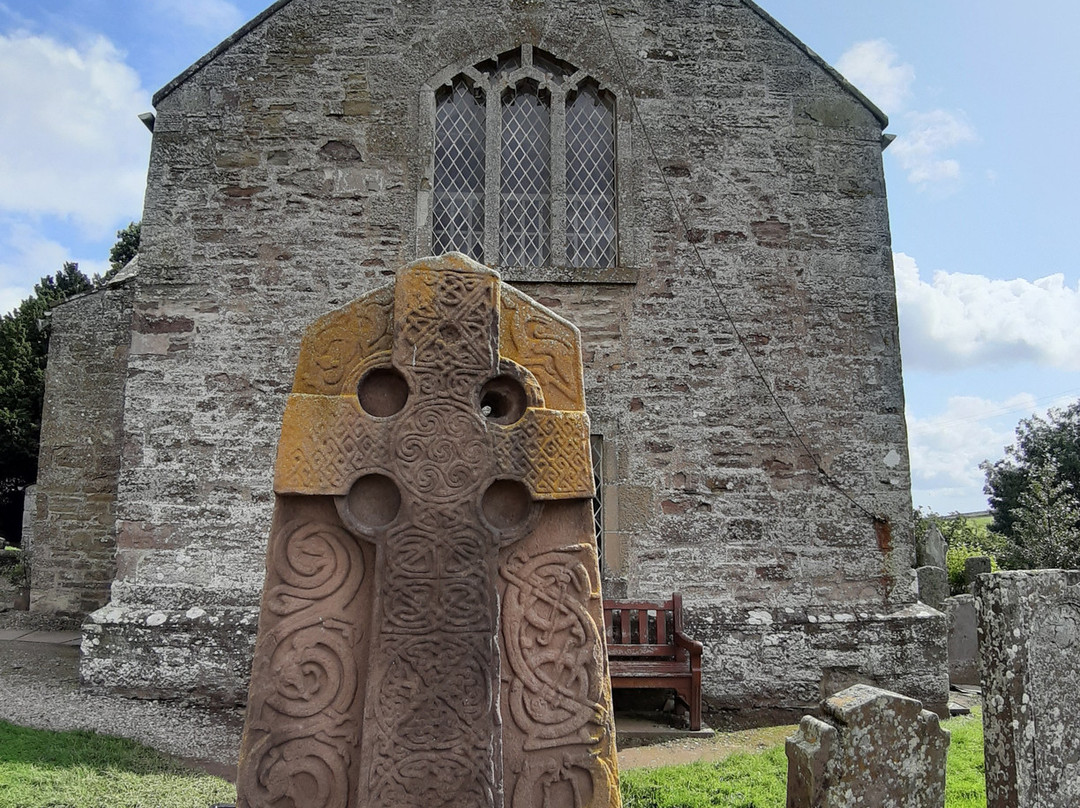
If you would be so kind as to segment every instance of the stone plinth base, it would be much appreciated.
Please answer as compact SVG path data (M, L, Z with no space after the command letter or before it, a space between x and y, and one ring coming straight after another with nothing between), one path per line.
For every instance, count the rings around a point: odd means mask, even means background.
M710 711L814 710L825 699L854 684L873 684L917 699L939 716L948 716L948 658L946 616L919 603L887 614L727 610L686 604L687 634L705 644L703 692ZM149 606L136 592L93 613L84 626L82 677L86 688L138 697L183 699L199 703L229 704L243 702L246 696L257 624L257 606L216 600L203 592L186 591L170 597L155 589L160 606Z
M853 684L871 684L914 698L939 716L947 717L949 685L946 616L918 602L888 614L774 610L732 611L695 607L687 599L687 634L705 644L703 659L703 688L708 706L713 711L791 709L816 710L822 701Z
M199 704L230 705L245 703L258 617L258 607L192 606L185 609L111 603L89 615L83 626L82 655L79 674L84 689L94 693L115 693L130 697L153 699L178 699Z

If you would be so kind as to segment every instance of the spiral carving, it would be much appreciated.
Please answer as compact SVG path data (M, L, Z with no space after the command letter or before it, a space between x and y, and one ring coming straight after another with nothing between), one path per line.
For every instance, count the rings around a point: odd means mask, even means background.
M267 605L275 614L286 616L305 608L314 602L320 602L335 595L341 600L348 601L354 596L364 576L363 560L354 540L348 533L339 527L324 523L292 522L280 531L280 549L273 553L272 566L281 582L268 589Z
M485 438L482 420L479 415L466 407L437 400L416 408L398 433L395 450L402 484L419 498L444 503L460 499L479 484L478 470L487 464L490 453L489 443Z
M348 759L341 751L340 747L315 738L304 738L257 750L259 763L254 767L241 767L238 785L238 808L255 808L259 806L299 805L322 806L345 806L349 804L350 784Z
M273 690L266 698L266 704L281 713L296 718L306 718L330 709L339 714L345 712L355 699L357 689L355 664L341 634L327 631L319 624L292 633L277 645L271 658L271 667L276 673Z
M355 623L356 600L366 573L361 547L340 525L312 516L310 508L300 510L307 515L286 521L274 530L268 550L268 576L252 678L252 690L241 757L240 804L263 807L292 803L347 808L351 800L349 785L359 758L360 722L360 679L354 658L363 632ZM329 518L334 509L328 500L316 501L319 514Z

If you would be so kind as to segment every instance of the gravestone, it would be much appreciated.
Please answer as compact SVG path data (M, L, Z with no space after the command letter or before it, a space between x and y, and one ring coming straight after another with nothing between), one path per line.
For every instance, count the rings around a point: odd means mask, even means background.
M969 592L973 591L973 586L979 575L992 573L992 564L991 559L987 556L973 556L965 559L964 568L964 574L965 584Z
M948 627L948 643L949 679L951 684L979 685L978 664L978 646L977 629L978 621L974 597L968 594L947 598L946 603L946 612Z
M796 734L787 739L786 750L788 761L787 808L942 808L944 801L945 766L950 734L939 726L938 717L914 699L866 685L854 685L823 702L825 721L805 715Z
M1042 808L1074 808L1080 804L1080 703L1075 696L1080 688L1080 571L1048 570L1003 572L978 577L974 586L979 619L979 664L984 700L985 766L988 808L1035 806Z
M579 338L576 328L501 282L498 274L456 253L416 262L398 271L396 282L318 320L304 336L292 394L287 403L275 470L276 501L238 781L239 805L390 806L528 808L606 808L620 804L591 501L593 486Z
M946 568L946 558L947 544L938 527L934 524L930 524L926 531L916 541L916 567L922 567L926 566Z
M916 573L918 583L919 599L928 606L939 611L944 611L945 603L950 591L947 570L932 566L917 567Z

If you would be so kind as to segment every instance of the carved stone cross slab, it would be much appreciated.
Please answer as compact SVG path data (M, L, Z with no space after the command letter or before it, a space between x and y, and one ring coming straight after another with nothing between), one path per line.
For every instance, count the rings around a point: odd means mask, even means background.
M396 282L320 319L306 333L279 444L274 486L277 497L238 781L240 806L579 808L619 805L614 740L591 506L593 488L578 332L571 325L499 281L498 274L456 253L413 263L398 272Z

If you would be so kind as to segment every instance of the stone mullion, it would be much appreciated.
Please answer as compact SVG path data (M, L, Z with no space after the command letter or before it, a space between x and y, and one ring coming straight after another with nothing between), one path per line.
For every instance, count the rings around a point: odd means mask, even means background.
M550 176L550 187L551 211L550 232L551 264L557 266L566 264L566 210L567 206L566 193L566 85L551 87Z
M425 86L422 90L419 109L421 122L418 135L419 155L428 155L421 172L422 180L418 185L417 204L417 224L415 244L417 256L431 255L433 240L433 217L435 154L436 93L433 88Z
M490 266L497 266L501 263L499 230L501 199L501 135L502 101L499 87L489 83L486 88L486 154L484 242L484 263Z

